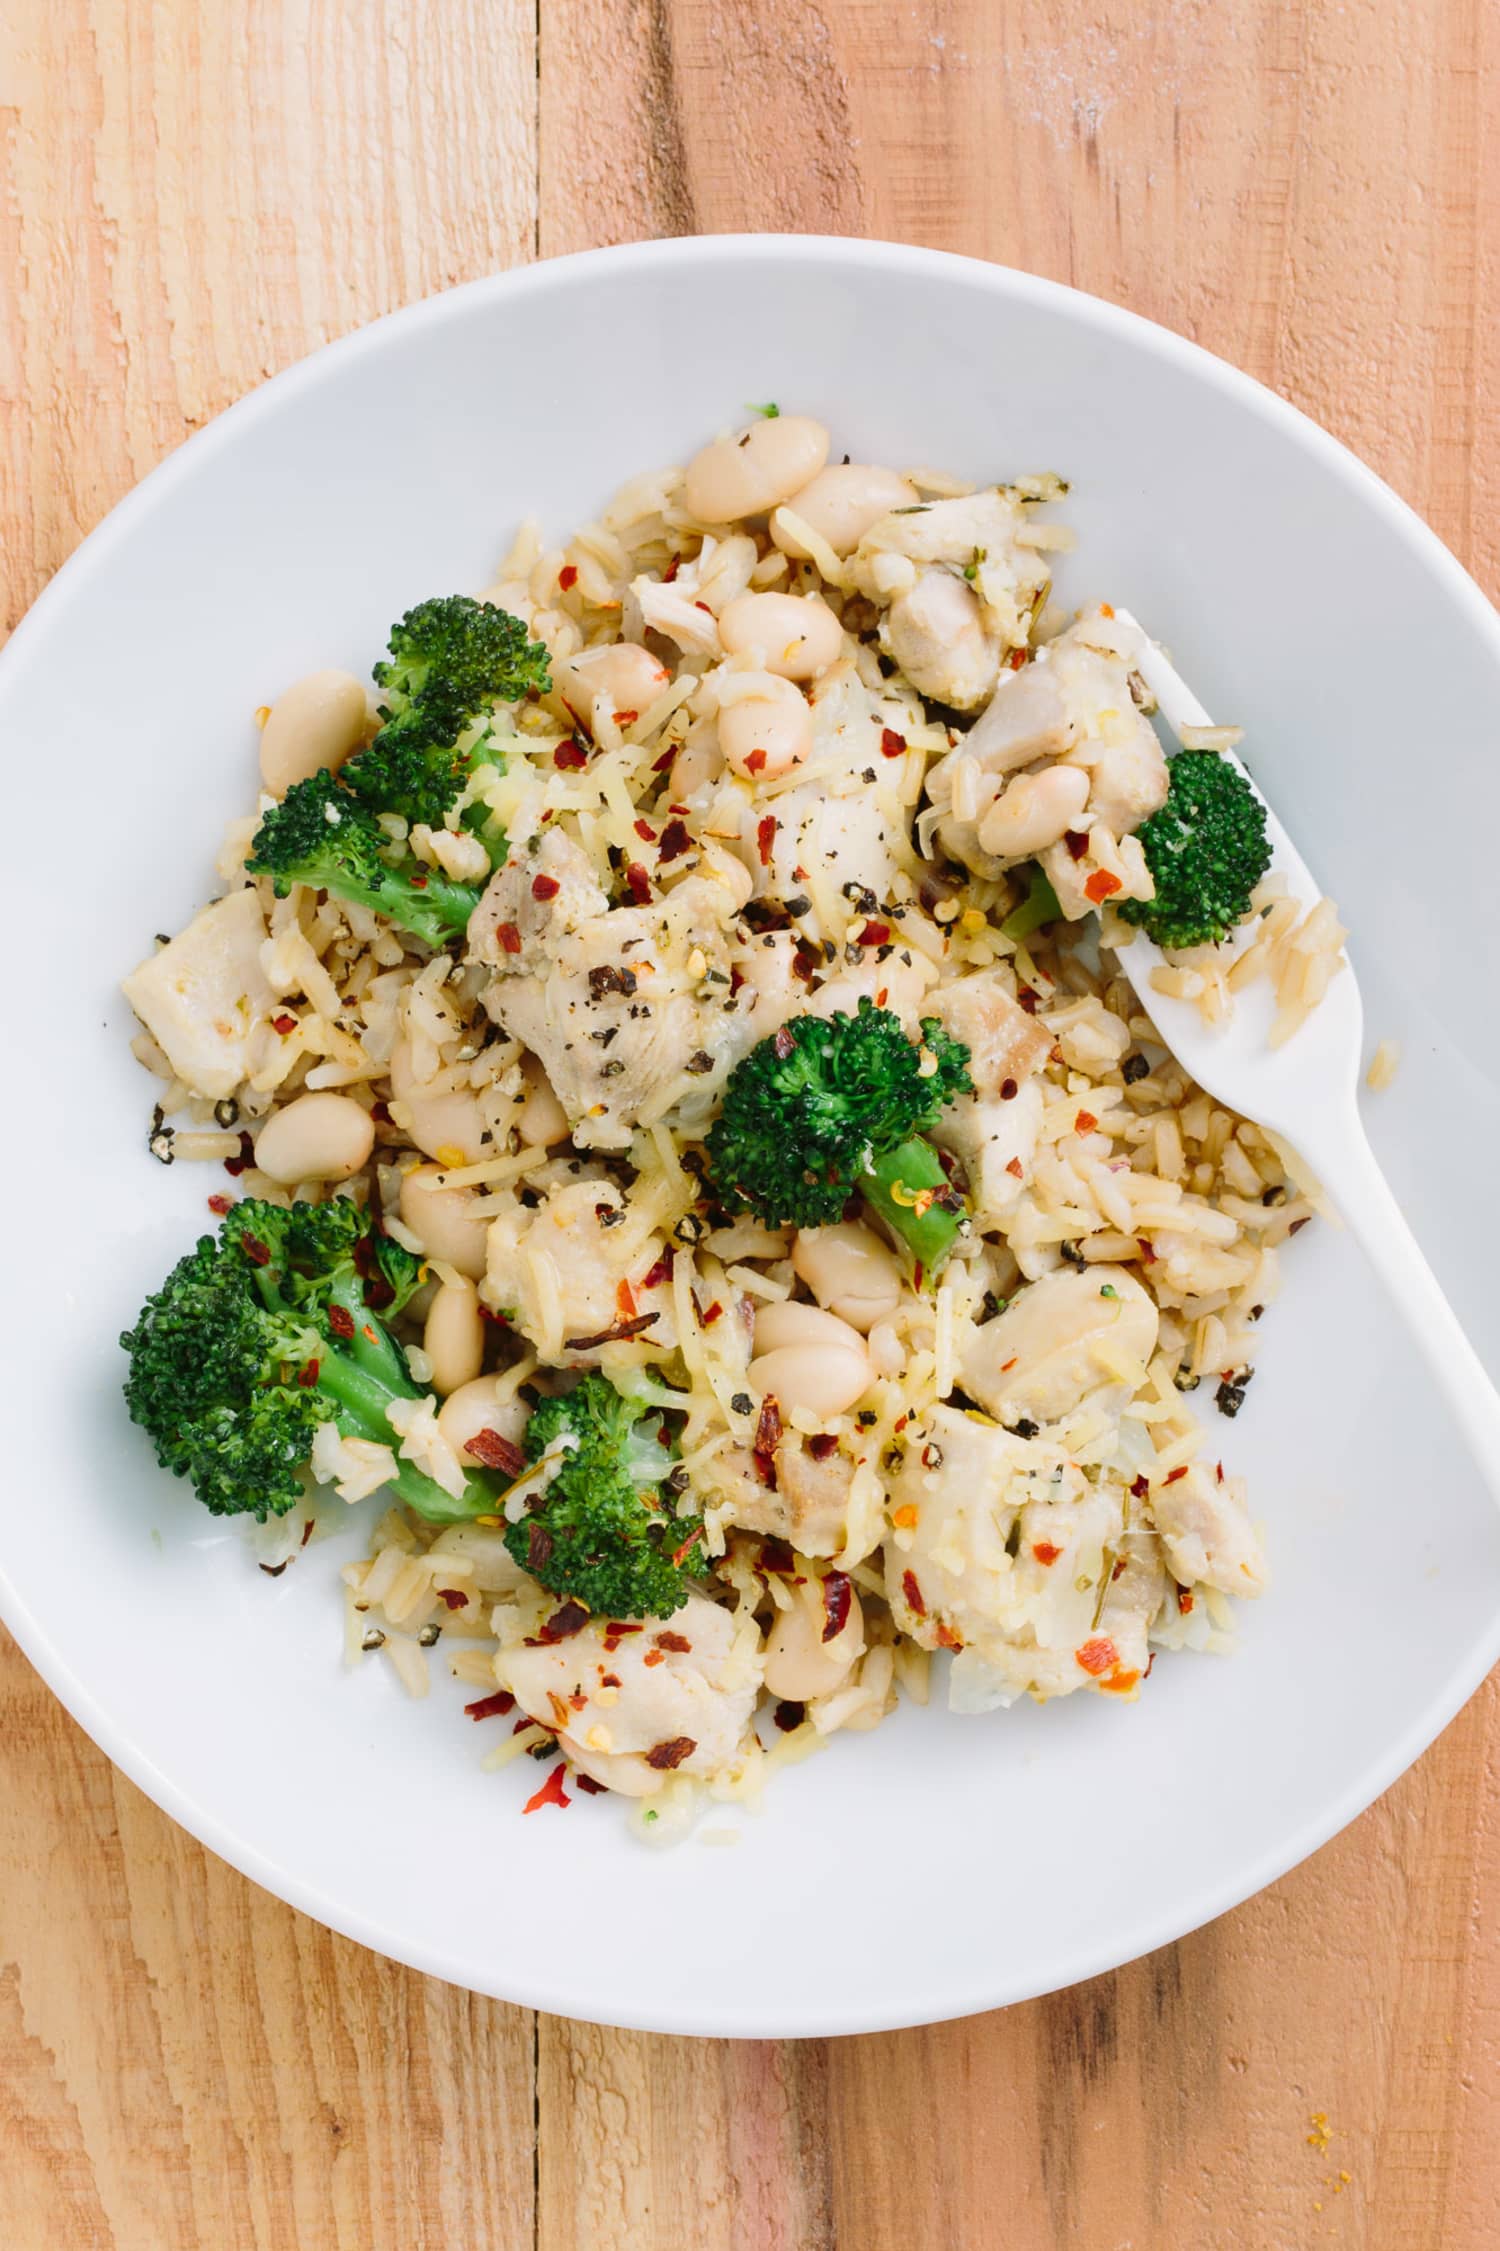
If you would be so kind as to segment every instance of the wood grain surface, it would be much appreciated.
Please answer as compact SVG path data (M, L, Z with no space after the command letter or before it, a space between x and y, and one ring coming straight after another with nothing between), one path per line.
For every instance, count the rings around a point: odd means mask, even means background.
M1499 590L1500 11L1474 0L921 0L397 0L12 0L0 14L0 589L7 626L110 504L192 428L306 350L414 296L534 256L656 233L751 228L863 232L971 252L1063 278L1161 319L1265 379L1348 440L1435 524L1491 591ZM1010 2251L1485 2251L1500 2240L1500 1712L1493 1681L1414 1771L1341 1839L1248 1907L1146 1961L1051 2000L932 2031L820 2044L699 2044L603 2032L487 2003L384 1963L282 1907L195 1846L106 1764L0 1635L0 2244L8 2251L261 2251Z

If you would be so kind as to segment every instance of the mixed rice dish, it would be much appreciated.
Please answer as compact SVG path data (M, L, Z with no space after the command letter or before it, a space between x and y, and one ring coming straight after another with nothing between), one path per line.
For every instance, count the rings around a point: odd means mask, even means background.
M770 1770L937 1693L968 1714L1075 1693L1138 1700L1159 1651L1223 1651L1266 1569L1243 1483L1224 1459L1286 1243L1314 1210L1278 1144L1190 1082L1119 968L1124 946L1159 940L1162 987L1222 1016L1247 975L1273 977L1288 1037L1339 967L1342 933L1327 902L1306 917L1269 874L1262 810L1212 737L1164 754L1129 634L1107 602L1063 613L1052 593L1066 487L1049 475L991 487L837 460L822 424L768 409L671 472L639 476L563 548L525 526L486 593L426 601L395 628L372 693L345 672L315 673L259 714L262 793L219 859L222 895L124 981L155 1090L152 1153L224 1164L216 1221L127 1333L129 1411L216 1514L247 1517L260 1566L278 1574L350 1504L385 1494L364 1553L343 1567L345 1649L426 1695L435 1663L467 1683L492 1767L532 1756L526 1811L601 1789L625 1793L652 1835L680 1829L709 1798L753 1798Z

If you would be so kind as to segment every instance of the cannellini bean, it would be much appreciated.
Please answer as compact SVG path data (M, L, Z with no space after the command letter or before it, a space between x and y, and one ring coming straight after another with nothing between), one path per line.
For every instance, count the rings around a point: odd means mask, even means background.
M265 788L279 798L295 783L325 768L334 771L364 742L370 724L365 689L357 679L342 670L328 668L309 674L284 691L271 708L261 733L259 750L261 774Z
M683 498L690 513L704 523L723 524L744 517L765 514L805 487L823 466L829 449L829 433L823 424L802 415L759 418L750 428L705 446L687 465Z
M479 1199L472 1189L443 1187L444 1171L436 1165L417 1166L404 1176L399 1199L399 1216L429 1257L441 1259L472 1279L482 1279L485 1273L488 1222L473 1210Z
M820 1306L865 1335L879 1322L894 1314L900 1300L903 1279L894 1255L873 1230L857 1221L800 1230L793 1245L792 1262L795 1271L812 1291Z
M755 1314L754 1349L757 1354L766 1354L786 1348L828 1346L863 1352L864 1348L860 1337L847 1322L818 1307L789 1299L760 1305Z
M314 1092L299 1096L273 1115L261 1130L255 1145L255 1165L281 1186L294 1186L305 1181L340 1182L348 1180L367 1163L373 1146L374 1126L368 1112L350 1096L329 1092Z
M812 714L804 695L791 679L771 671L730 675L723 687L733 689L731 700L721 701L717 731L723 756L733 770L744 779L773 779L806 758L813 745ZM761 595L757 600L778 599Z
M819 597L767 592L742 594L726 606L720 617L720 636L728 654L759 653L768 671L789 680L813 679L836 661L842 645L842 627L833 610Z
M839 1631L829 1640L822 1639L827 1621L822 1582L815 1578L792 1590L792 1607L776 1614L766 1644L764 1682L771 1695L801 1703L830 1693L843 1685L864 1647L862 1610L858 1595L851 1587L848 1616Z
M847 463L827 465L784 504L789 511L804 522L841 558L850 554L873 524L890 510L918 504L919 494L906 478L887 468ZM794 559L808 559L806 548L791 530L774 521L770 530L776 545Z
M696 722L674 759L670 775L669 790L672 801L680 802L690 799L696 791L718 780L724 769L724 760L714 723Z
M534 1057L527 1057L523 1069L528 1088L517 1116L517 1126L523 1143L529 1146L549 1147L567 1138L570 1128L567 1116L540 1064Z
M1076 767L1055 764L1036 773L1016 775L984 815L977 830L980 848L1000 859L1015 860L1025 859L1060 841L1082 813L1088 797L1089 778Z
M861 1337L848 1323L821 1309L790 1301L760 1307L755 1319L755 1355L749 1366L750 1382L764 1397L773 1395L786 1413L800 1408L825 1421L847 1410L868 1388L873 1371Z
M905 557L878 558L905 567L912 579L902 588L892 575L888 589L893 598L885 624L885 636L891 654L918 692L965 710L978 708L994 690L999 666L999 647L985 632L977 596L965 581L942 568L925 568L918 574Z
M962 1364L962 1386L988 1412L1011 1427L1025 1419L1044 1424L1066 1417L1088 1397L1104 1394L1123 1402L1131 1386L1115 1373L1120 1368L1145 1368L1155 1348L1158 1326L1157 1307L1140 1283L1123 1267L1098 1263L1083 1269L1065 1268L1040 1278L1018 1292L1004 1311L974 1331Z
M484 1329L476 1286L467 1276L457 1281L442 1282L434 1296L424 1325L423 1348L430 1364L432 1388L442 1396L452 1394L478 1376L483 1365Z
M524 1401L517 1397L508 1377L499 1373L472 1378L450 1392L438 1413L439 1430L461 1456L470 1439L487 1430L519 1446L530 1413Z
M708 840L703 847L699 864L699 875L721 884L729 895L734 913L738 913L748 902L754 891L754 878L741 858L718 844Z
M484 1117L476 1097L465 1089L422 1095L412 1074L410 1041L404 1036L397 1040L390 1059L392 1097L403 1105L409 1135L415 1146L441 1163L456 1165L480 1162L489 1147L484 1141Z
M553 660L552 669L553 691L543 700L549 709L586 728L590 726L595 699L603 694L622 725L649 708L669 685L670 673L649 651L635 643L620 642Z
M447 1527L433 1543L429 1553L464 1558L472 1564L472 1572L464 1583L483 1593L496 1594L510 1593L527 1583L527 1575L510 1555L500 1527L463 1523ZM446 1405L439 1416L440 1428L447 1410Z

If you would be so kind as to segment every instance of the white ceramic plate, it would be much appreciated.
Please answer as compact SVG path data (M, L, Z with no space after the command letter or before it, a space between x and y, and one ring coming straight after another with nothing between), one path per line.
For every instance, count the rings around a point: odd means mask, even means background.
M1494 837L1500 830L1500 625L1470 580L1405 507L1341 448L1273 396L1170 334L1057 286L935 253L808 238L668 242L562 261L468 287L376 324L276 379L191 441L119 508L59 575L0 661L0 727L9 757L10 1090L3 1123L12 1240L0 1609L24 1648L85 1728L163 1807L239 1868L316 1917L388 1954L487 1993L584 2017L670 2031L767 2036L868 2030L963 2013L1050 1990L1173 1939L1271 1880L1346 1823L1428 1744L1500 1653L1500 1527L1353 1246L1318 1228L1294 1244L1247 1409L1213 1434L1251 1475L1276 1574L1234 1660L1164 1659L1136 1708L1083 1697L977 1720L911 1709L779 1779L762 1815L714 1814L737 1848L642 1849L607 1799L519 1817L538 1770L477 1771L487 1740L445 1695L410 1703L381 1662L342 1672L337 1575L357 1528L270 1580L151 1458L121 1409L116 1334L206 1218L204 1168L158 1169L145 1152L150 1085L131 1059L117 977L207 896L221 827L252 802L255 706L316 664L368 668L391 618L423 595L483 584L523 511L566 533L632 470L678 459L757 399L820 414L856 457L943 464L980 478L1052 466L1074 479L1071 592L1124 600L1164 639L1217 716L1246 723L1252 763L1350 923L1373 1034L1403 1042L1403 1074L1370 1111L1376 1147L1480 1349L1499 1345Z

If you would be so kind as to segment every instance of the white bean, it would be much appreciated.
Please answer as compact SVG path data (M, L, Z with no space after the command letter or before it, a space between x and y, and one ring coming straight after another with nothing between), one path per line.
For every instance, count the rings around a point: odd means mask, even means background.
M728 675L722 685L718 727L719 744L730 767L744 779L774 779L805 759L813 746L812 714L804 695L792 680L769 671ZM723 690L733 691L726 700Z
M774 1397L786 1414L801 1408L823 1422L845 1412L865 1393L874 1373L862 1340L849 1326L811 1308L788 1306L764 1309L756 1324L759 1328L766 1312L797 1312L811 1315L848 1339L847 1344L832 1337L799 1337L797 1341L780 1342L752 1359L748 1372L751 1385L764 1397Z
M424 1325L423 1348L430 1364L432 1386L439 1395L449 1396L478 1376L483 1365L484 1329L477 1290L472 1279L443 1282L435 1293Z
M619 642L552 661L552 692L544 701L549 709L585 728L591 728L594 700L603 694L622 725L649 708L669 685L670 673L648 650L635 643Z
M398 1039L390 1057L390 1074L393 1099L402 1104L411 1141L424 1153L449 1166L480 1162L489 1147L483 1140L484 1117L477 1099L471 1092L460 1089L423 1096L412 1074L410 1041L404 1036Z
M443 1260L476 1281L485 1275L488 1221L473 1210L478 1196L470 1189L442 1187L445 1172L436 1165L415 1166L403 1179L399 1201L400 1219L418 1241L426 1255Z
M524 1145L548 1148L567 1138L570 1129L568 1118L541 1065L534 1057L527 1057L523 1067L527 1090L517 1117L517 1127Z
M672 802L684 802L692 798L696 791L718 780L723 771L724 761L714 723L700 721L695 723L675 758L670 772L669 791Z
M280 1185L293 1186L306 1181L335 1183L348 1180L367 1163L374 1143L374 1125L368 1112L354 1099L331 1091L302 1094L273 1115L261 1130L255 1145L255 1165Z
M809 680L836 662L843 641L842 625L832 609L819 597L767 592L742 594L726 606L720 617L720 634L724 649L731 654L757 652L768 671L789 680Z
M850 554L873 524L890 510L918 504L919 494L906 478L887 468L850 463L826 465L812 480L783 504L842 558ZM791 530L773 521L770 532L776 545L794 559L808 559L807 549Z
M261 774L265 788L279 798L295 783L325 768L334 771L364 742L369 725L366 691L360 682L343 670L329 668L309 674L284 691L271 708L261 733L259 750Z
M792 1249L792 1266L823 1307L864 1335L896 1311L902 1293L902 1276L894 1255L873 1230L859 1222L847 1222L799 1231Z
M1082 813L1089 793L1089 777L1076 767L1055 764L1036 773L1022 773L1013 778L978 823L978 839L981 849L1002 860L1025 859L1060 841Z
M830 441L826 427L811 418L793 415L761 418L737 435L711 443L694 456L686 470L684 496L688 511L703 523L720 524L769 512L808 484L825 463Z
M470 1440L482 1431L490 1431L518 1446L528 1419L529 1409L516 1395L508 1377L499 1373L474 1377L449 1393L438 1413L439 1430L461 1455Z
M962 1385L986 1411L1011 1427L1024 1418L1043 1424L1061 1419L1097 1394L1121 1401L1130 1387L1110 1375L1111 1362L1147 1366L1156 1346L1159 1313L1150 1295L1125 1268L1101 1263L1081 1269L1062 1268L1029 1284L1014 1296L1005 1310L973 1331L962 1361Z
M790 1299L762 1304L756 1309L754 1327L754 1351L759 1355L790 1348L829 1346L862 1352L864 1348L860 1337L847 1322L820 1308Z
M848 1617L836 1635L825 1641L823 1635L827 1621L821 1579L812 1579L792 1590L792 1607L776 1614L766 1644L764 1683L774 1697L800 1702L829 1694L843 1685L864 1647L862 1610L858 1595L851 1587Z

